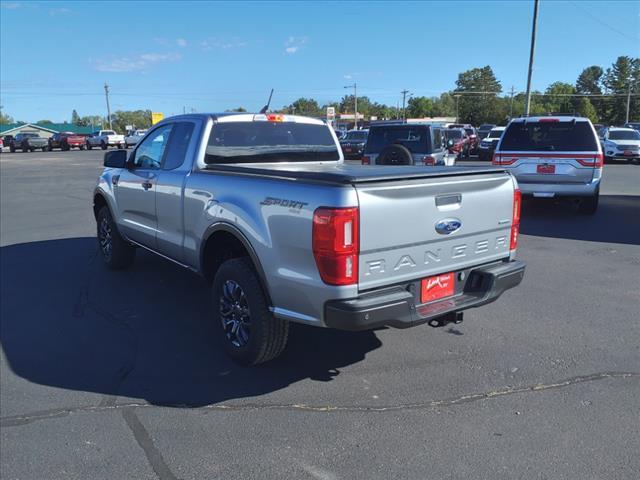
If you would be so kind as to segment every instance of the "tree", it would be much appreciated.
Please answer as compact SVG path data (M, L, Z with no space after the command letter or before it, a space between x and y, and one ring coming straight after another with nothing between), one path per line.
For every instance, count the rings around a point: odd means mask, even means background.
M131 126L136 129L145 129L151 127L151 110L120 111L120 109L111 115L113 129L120 132L126 132L126 126Z
M607 123L614 124L623 124L626 118L627 96L629 89L634 93L640 93L640 59L624 56L620 56L606 72L603 78L603 83L608 92L617 95L607 102L605 119ZM638 118L640 115L640 101L637 96L633 96L630 107L630 118Z
M38 124L49 124L53 123L52 121L47 119L42 119L44 120L39 120L35 123Z
M79 125L80 119L80 117L77 111L74 109L72 112L71 119L71 123L75 125Z
M96 129L100 128L104 125L107 124L102 116L96 115L85 116L80 118L78 125L83 126L90 126Z
M284 113L302 115L316 117L320 117L325 115L325 112L321 109L316 100L309 98L299 98L290 105L283 108Z
M226 110L226 112L247 112L247 110L243 107L240 106L235 108Z
M600 66L593 65L584 69L578 77L576 81L576 89L577 93L589 95L602 95L602 86L604 71ZM599 97L593 97L590 100L597 113L598 118L604 118L606 113L605 106L605 101Z
M429 98L422 96L418 97L414 97L410 98L408 102L407 113L407 118L416 118L433 117L433 107L434 109L433 101Z
M573 113L575 109L575 102L572 96L568 96L575 94L575 87L568 83L557 81L548 86L545 92L544 104L548 113L552 112L561 113Z
M459 101L459 116L461 121L477 125L491 121L495 121L499 115L499 102L497 96L502 90L501 84L496 78L490 66L486 66L481 68L474 68L460 73L456 82L456 88L454 92L461 94Z
M456 100L451 94L447 93L443 93L437 98L432 99L433 103L432 112L432 116L437 117L452 117L456 115Z
M13 123L13 118L2 111L2 106L0 106L0 124L9 124Z
M598 114L591 102L587 97L581 97L577 102L577 112L580 116L588 118L594 123L598 123Z

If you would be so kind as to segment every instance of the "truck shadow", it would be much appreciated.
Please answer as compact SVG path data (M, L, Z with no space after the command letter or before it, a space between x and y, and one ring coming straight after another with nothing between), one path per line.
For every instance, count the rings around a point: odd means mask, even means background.
M287 349L278 360L253 368L241 368L227 358L220 345L220 330L212 317L208 284L197 276L143 251L137 252L136 266L125 272L108 271L102 264L93 238L73 238L8 246L1 249L0 342L10 367L15 374L31 382L66 389L143 399L152 404L176 406L202 406L239 398L269 393L301 380L330 381L339 374L341 368L363 360L367 353L382 346L374 332L353 333L293 325Z
M570 239L599 242L628 244L635 245L640 244L640 196L624 195L601 195L598 211L593 215L581 215L572 204L543 199L527 199L523 202L521 226L521 233L527 235Z

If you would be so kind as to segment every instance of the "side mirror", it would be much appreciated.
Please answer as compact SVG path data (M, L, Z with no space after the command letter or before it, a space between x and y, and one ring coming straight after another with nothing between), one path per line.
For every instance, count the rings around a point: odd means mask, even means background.
M106 167L111 168L125 168L127 161L127 150L113 150L106 153L105 152L103 165Z
M454 143L455 142L451 139L447 141L447 146L449 147L453 147Z

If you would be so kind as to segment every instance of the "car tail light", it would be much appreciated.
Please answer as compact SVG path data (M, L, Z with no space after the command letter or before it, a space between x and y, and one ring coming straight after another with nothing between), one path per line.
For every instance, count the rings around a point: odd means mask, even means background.
M284 120L284 116L279 114L268 114L267 116L267 120L271 122L283 122Z
M518 241L520 221L521 215L521 204L522 200L521 193L520 189L515 188L514 193L513 202L512 221L510 237L510 251L516 250Z
M361 160L361 164L364 165L370 165L370 157L368 156L362 156Z
M320 276L325 283L332 285L349 285L357 283L358 273L359 233L359 211L358 207L342 208L326 208L322 207L315 210L313 220L312 240L313 252Z
M494 152L492 159L492 164L495 165L510 165L514 163L518 160L518 158L513 156L504 156L501 154L497 154Z
M603 154L599 153L594 156L595 157L589 158L578 158L576 159L581 165L586 166L591 166L597 168L603 167L604 161Z
M425 165L435 165L436 163L436 161L434 157L432 156L424 156L423 159Z

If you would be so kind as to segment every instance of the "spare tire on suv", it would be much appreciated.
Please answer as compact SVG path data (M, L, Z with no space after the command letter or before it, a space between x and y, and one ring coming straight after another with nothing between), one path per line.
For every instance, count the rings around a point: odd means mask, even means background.
M389 145L383 148L380 152L377 163L381 165L412 165L412 155L408 148L399 144L392 144L394 145Z

